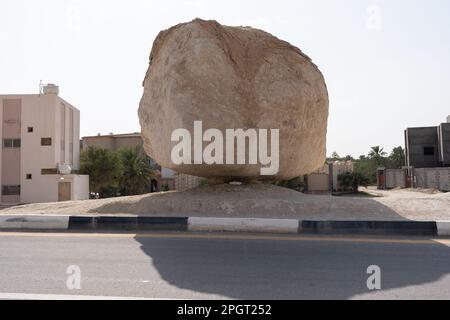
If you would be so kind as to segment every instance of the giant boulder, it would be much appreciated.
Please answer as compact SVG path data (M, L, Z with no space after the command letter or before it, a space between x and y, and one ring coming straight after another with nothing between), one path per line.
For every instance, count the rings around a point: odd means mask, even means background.
M145 151L161 165L186 174L221 180L289 179L310 173L324 164L326 152L326 135L329 103L327 88L323 77L317 66L300 49L261 30L245 27L234 27L224 26L216 22L197 19L191 22L177 25L160 33L154 43L150 58L150 64L144 82L144 93L140 103L139 114ZM228 129L280 129L280 164L278 173L272 177L261 176L261 165L240 165L174 164L170 156L175 143L170 140L174 130L184 128L193 132L194 121L202 121L204 130L214 128L224 131Z

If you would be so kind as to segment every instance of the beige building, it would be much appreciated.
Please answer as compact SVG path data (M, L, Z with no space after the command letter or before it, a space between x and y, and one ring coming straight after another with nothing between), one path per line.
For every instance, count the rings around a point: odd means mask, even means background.
M82 150L86 150L90 147L94 147L116 151L122 148L132 148L142 146L143 142L140 133L120 134L116 134L112 134L107 135L103 135L99 134L97 136L93 136L83 137L81 142L82 146Z
M54 85L48 85L43 88L43 93L36 94L0 95L0 121L1 125L0 136L2 143L2 147L0 151L0 167L1 203L22 203L53 202L71 200L81 200L89 198L89 177L75 174L79 167L79 142L80 112L70 104L58 96L60 90Z

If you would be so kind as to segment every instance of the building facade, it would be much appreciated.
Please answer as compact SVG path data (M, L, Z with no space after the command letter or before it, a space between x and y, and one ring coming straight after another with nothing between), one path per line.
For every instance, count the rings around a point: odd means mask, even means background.
M143 142L140 133L118 134L112 134L107 135L103 135L99 134L96 136L91 136L83 137L81 143L81 149L86 151L89 147L93 147L115 151L116 151L122 148L133 148L142 146Z
M71 200L83 200L89 198L89 177L76 174L79 169L79 146L80 112L74 107L59 96L59 88L54 85L46 85L42 94L8 95L0 95L0 121L1 125L0 136L2 143L2 147L0 151L0 167L1 203L24 203L53 202Z
M409 128L405 130L406 167L424 168L445 167L450 167L450 116L447 122L435 127L429 127Z
M378 168L377 173L377 184L379 189L408 188L416 188L435 189L443 191L450 191L450 115L446 122L434 127L427 127L409 128L405 130L405 146L406 160L405 167L401 169L396 169Z

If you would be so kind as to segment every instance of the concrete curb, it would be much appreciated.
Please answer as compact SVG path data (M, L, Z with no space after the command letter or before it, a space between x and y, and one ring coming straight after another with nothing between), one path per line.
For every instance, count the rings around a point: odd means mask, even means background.
M69 226L70 216L59 216L25 215L0 215L0 230L8 229L27 230L67 230Z
M82 231L96 230L101 231L161 231L204 232L238 232L261 233L298 234L334 234L383 235L450 236L450 221L430 221L426 222L416 221L319 221L284 219L231 218L169 217L106 216L71 216L49 215L0 215L0 231L11 230Z
M438 221L436 222L437 226L438 234L440 236L450 236L450 221Z
M382 235L407 235L430 236L438 236L437 222L405 221L302 221L299 233L328 234L359 234Z
M188 219L188 230L194 232L198 231L221 232L239 232L284 233L291 234L298 233L299 229L299 220L277 219L265 219L243 218L239 219L233 218L197 218L193 217Z

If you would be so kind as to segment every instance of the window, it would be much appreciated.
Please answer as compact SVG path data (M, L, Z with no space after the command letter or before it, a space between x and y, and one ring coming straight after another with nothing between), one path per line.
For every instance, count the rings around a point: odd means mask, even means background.
M424 147L424 155L431 156L435 154L434 151L434 147Z
M41 146L51 146L52 144L52 138L48 137L44 137L46 138L41 138Z
M26 174L26 179L28 180L32 180L32 174Z
M3 142L3 147L6 148L12 148L13 146L13 140L11 139L4 139Z
M21 195L20 194L20 185L15 185L13 186L2 186L2 195L7 196Z
M41 174L44 175L51 175L58 174L58 172L56 168L52 168L48 169L41 169Z
M34 132L34 128L32 127L28 127L27 130L28 133L33 133Z
M20 148L21 146L21 139L4 139L3 142L3 147L6 148Z

